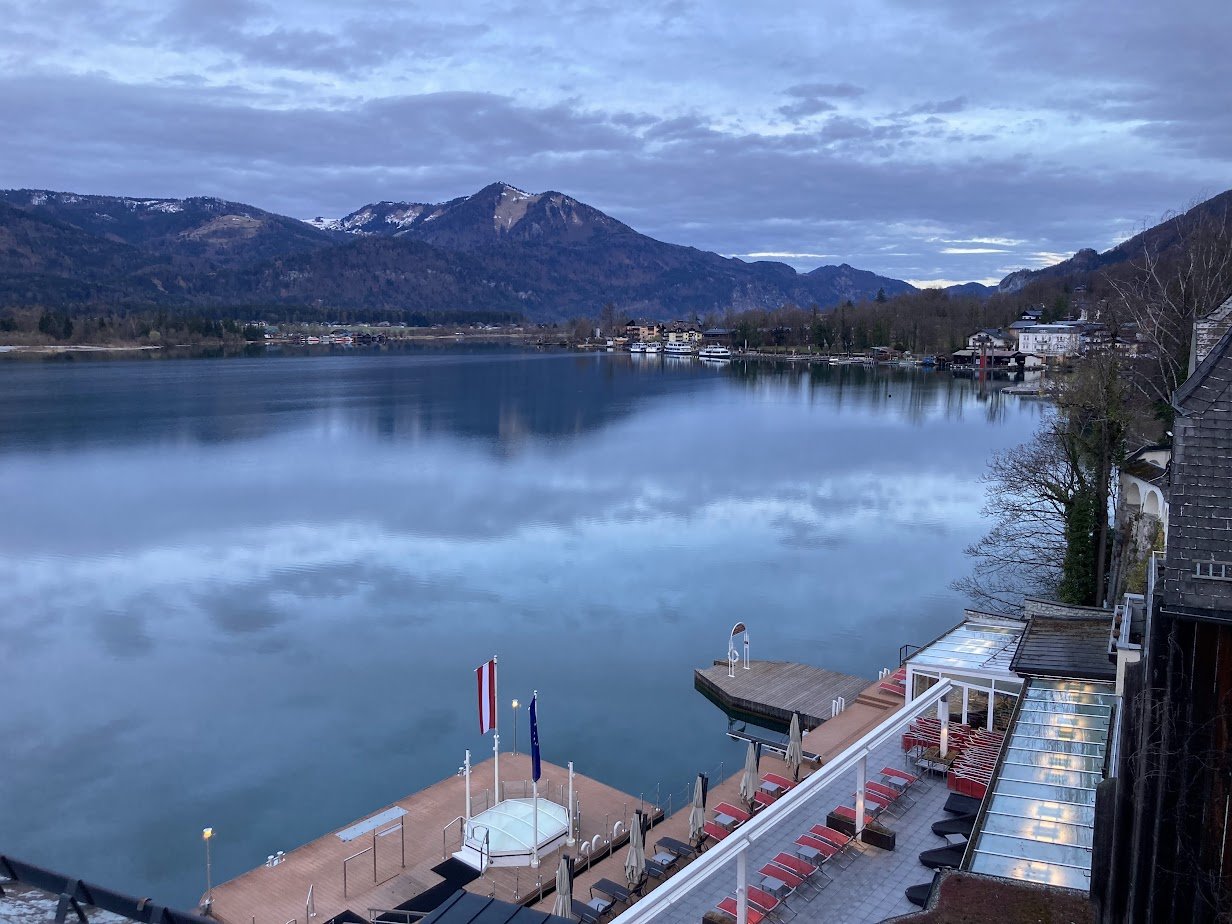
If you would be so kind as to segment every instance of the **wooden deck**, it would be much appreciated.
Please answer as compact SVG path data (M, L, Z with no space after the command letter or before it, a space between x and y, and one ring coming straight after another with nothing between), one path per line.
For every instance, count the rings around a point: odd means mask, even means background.
M398 831L376 837L371 831L345 843L336 835L357 823L352 822L286 854L284 861L274 867L261 866L213 888L213 917L226 924L318 924L348 910L367 920L371 909L392 909L445 880L432 870L458 847L455 824L444 848L442 832L464 812L465 786L463 778L452 776L388 806L376 808L367 818L398 807L404 810L405 866ZM574 789L580 806L581 834L588 841L597 836L605 843L615 822L622 819L625 831L632 815L640 806L638 799L575 772ZM511 901L524 901L538 893L537 882L553 883L559 852L544 857L539 868L494 868L465 886L470 891ZM529 796L530 757L501 753L502 784L506 798ZM544 762L539 795L563 803L560 788L568 783L568 769ZM488 806L478 794L492 783L492 759L473 767L472 789L475 814ZM305 908L311 886L316 915L310 922ZM346 885L344 894L343 864L346 858L376 846L346 864ZM398 818L376 827L377 832L388 831ZM579 844L566 850L577 855ZM614 850L625 840L618 838Z
M799 712L803 728L814 728L832 717L832 700L841 696L850 704L869 686L870 680L794 662L750 660L747 671L742 665L735 668L735 678L729 678L727 661L716 661L712 667L695 670L695 687L722 708L788 725L794 712Z

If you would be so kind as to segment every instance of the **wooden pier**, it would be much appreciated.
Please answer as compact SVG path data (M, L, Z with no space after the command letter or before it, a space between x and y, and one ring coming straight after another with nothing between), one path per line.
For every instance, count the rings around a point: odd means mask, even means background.
M612 826L620 820L625 833L635 811L643 807L661 817L657 809L611 787L575 772L574 789L579 805L581 835L575 847L560 849L543 857L539 868L492 867L469 882L448 877L462 868L458 861L445 862L459 846L456 821L465 807L465 780L454 775L291 851L275 866L261 866L212 889L212 916L223 924L320 924L347 912L369 921L372 909L394 909L435 887L442 902L456 887L509 901L537 901L541 883L545 892L554 886L554 876L562 849L577 856L583 840L590 841L597 835L610 853L627 841L627 833L610 845ZM529 797L530 756L501 753L502 788L506 798ZM568 782L568 769L543 762L539 796L563 803L560 796ZM488 806L482 781L486 779L491 790L492 759L472 768L473 812L477 813ZM446 876L436 869L444 864Z
M815 728L832 717L832 702L842 696L848 704L854 703L871 683L866 679L795 662L751 660L747 669L741 664L734 669L735 677L730 678L727 661L715 661L712 667L695 670L695 687L723 709L787 726L793 713L799 712L803 729Z

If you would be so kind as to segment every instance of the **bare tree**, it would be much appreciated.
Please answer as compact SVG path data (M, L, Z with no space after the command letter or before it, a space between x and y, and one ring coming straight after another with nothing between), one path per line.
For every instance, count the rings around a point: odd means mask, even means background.
M1186 212L1165 217L1161 225L1132 242L1138 251L1132 258L1130 275L1108 274L1106 278L1129 317L1137 324L1139 338L1147 344L1149 353L1137 364L1136 385L1150 401L1166 407L1173 393L1187 377L1194 322L1220 305L1232 292L1232 200L1222 197L1216 202L1192 207Z
M1031 441L995 455L982 479L989 496L982 513L992 520L992 527L984 537L964 550L974 561L972 574L953 583L955 589L968 595L979 608L1008 613L1019 611L1024 594L1052 594L1061 580L1066 541L1066 525L1076 498L1086 489L1084 470L1072 440L1068 438L1066 420L1056 413L1044 423Z

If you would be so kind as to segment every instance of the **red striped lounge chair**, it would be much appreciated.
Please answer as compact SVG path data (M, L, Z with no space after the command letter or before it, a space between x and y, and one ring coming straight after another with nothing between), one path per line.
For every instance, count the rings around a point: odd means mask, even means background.
M738 907L737 900L733 897L729 896L721 901L716 907L721 912L729 916L734 920L738 920ZM747 912L747 918L748 924L760 924L766 915L750 903Z
M703 832L707 837L719 842L730 835L730 830L712 821L705 821L703 824Z
M821 887L820 883L821 879L829 880L829 876L817 866L786 852L780 852L771 860L774 864L797 876L814 891L818 891Z
M762 780L776 786L785 791L790 790L799 784L790 779L774 773L767 773L762 776Z

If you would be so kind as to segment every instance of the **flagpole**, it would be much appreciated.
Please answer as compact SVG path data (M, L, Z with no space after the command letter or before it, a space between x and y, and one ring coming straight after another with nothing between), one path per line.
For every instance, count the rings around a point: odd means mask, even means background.
M566 842L567 846L573 846L575 842L574 831L574 820L573 816L574 808L574 766L572 761L568 762L568 805L567 809L568 831Z
M499 714L500 708L499 687L499 669L497 656L493 656L493 689L495 704L495 708L493 712L494 746L494 790L493 805L501 802L499 767Z
M532 782L533 790L532 794L533 802L533 859L532 866L539 867L538 815L537 774L532 773ZM537 726L537 690L533 691L532 702L535 708L536 724ZM537 740L534 741L537 748Z
M472 810L471 793L471 760L470 749L465 750L464 770L465 780L465 818L468 828Z

